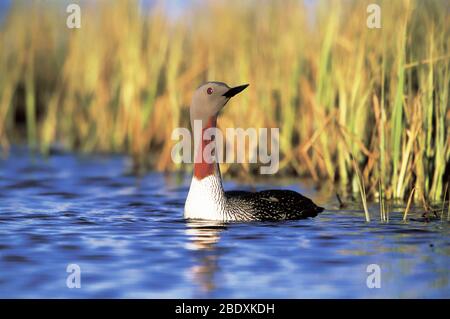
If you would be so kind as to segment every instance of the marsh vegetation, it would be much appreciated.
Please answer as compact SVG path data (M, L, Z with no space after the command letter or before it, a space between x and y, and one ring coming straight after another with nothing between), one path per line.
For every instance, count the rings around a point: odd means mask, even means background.
M368 1L321 1L314 5L297 1L233 1L195 2L176 16L159 5L148 8L140 7L137 1L100 1L83 5L82 29L66 29L64 8L56 2L14 2L0 26L0 145L5 154L10 146L25 137L27 143L45 154L55 145L84 152L126 153L131 155L137 168L150 168L162 171L184 169L170 159L172 129L176 127L189 127L188 108L193 89L206 80L219 80L232 84L251 83L249 90L224 112L218 127L280 127L281 175L307 176L318 182L331 181L340 192L360 193L370 198L409 199L419 202L445 201L448 194L450 143L449 123L450 51L450 19L448 3L444 1L381 1L382 29L371 29L366 26ZM248 164L224 164L222 170L239 176L251 176L259 171Z

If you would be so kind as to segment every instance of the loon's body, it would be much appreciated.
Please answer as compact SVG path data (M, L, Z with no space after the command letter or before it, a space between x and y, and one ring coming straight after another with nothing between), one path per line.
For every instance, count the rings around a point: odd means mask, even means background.
M194 165L194 172L184 210L184 217L190 219L201 219L223 221L287 220L314 217L324 209L315 205L311 200L296 192L289 190L266 190L258 192L234 191L224 192L219 166L214 154L212 158L205 159L204 149L211 143L216 143L212 140L206 141L202 140L195 155L197 160ZM202 127L202 132L211 127L215 128L218 111L226 104L230 98L244 89L248 85L230 88L226 84L218 82L210 82L201 86L194 95L191 107L191 124L195 120L200 120L205 123Z

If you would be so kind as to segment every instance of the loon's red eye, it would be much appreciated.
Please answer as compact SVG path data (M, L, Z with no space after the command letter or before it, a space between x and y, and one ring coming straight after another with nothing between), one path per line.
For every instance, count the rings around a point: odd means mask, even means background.
M213 93L213 90L210 86L207 90L207 94L210 95Z

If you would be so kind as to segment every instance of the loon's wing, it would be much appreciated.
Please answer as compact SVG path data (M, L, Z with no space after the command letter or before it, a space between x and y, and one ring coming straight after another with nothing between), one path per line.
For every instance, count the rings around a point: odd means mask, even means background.
M244 207L251 207L252 215L259 220L272 220L295 219L314 217L324 209L317 206L308 198L294 191L288 190L265 190L258 192L232 191L225 192L227 198L231 203L233 205L240 205Z

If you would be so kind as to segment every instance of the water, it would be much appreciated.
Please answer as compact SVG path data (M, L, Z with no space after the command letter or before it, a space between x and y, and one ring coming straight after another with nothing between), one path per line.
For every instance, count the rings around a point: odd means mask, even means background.
M9 157L0 161L0 297L59 298L63 297L162 298L247 298L294 298L427 297L450 297L449 268L450 255L449 222L443 221L423 222L419 220L403 224L399 213L393 213L389 225L376 221L366 224L360 210L328 210L314 219L274 223L260 222L222 225L203 222L188 222L182 219L184 200L188 190L189 177L180 180L177 176L152 173L140 178L127 173L130 163L126 158L115 156L78 157L70 154L54 155L47 159L32 157L25 150L15 149ZM368 289L367 282L369 264L378 264L381 270L381 288ZM81 271L81 288L67 288L68 264L77 264ZM315 198L313 192L298 185L285 185ZM225 188L235 188L236 184L227 182Z

